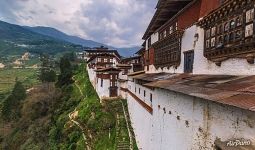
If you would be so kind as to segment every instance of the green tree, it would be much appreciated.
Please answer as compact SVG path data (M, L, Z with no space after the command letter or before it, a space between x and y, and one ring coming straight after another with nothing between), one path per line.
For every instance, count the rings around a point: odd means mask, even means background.
M54 62L51 57L47 54L42 54L40 57L41 64L41 68L39 78L41 81L41 82L45 83L43 82L55 82L56 80L56 74L54 70Z
M2 113L2 118L6 120L13 119L20 117L20 102L26 98L26 90L22 84L21 82L16 80L16 82L12 92L11 93L3 102Z
M61 86L68 85L72 83L73 83L72 77L73 75L73 69L72 65L70 61L67 57L62 57L60 60L60 73L61 73L58 77L58 81L57 85L61 87Z

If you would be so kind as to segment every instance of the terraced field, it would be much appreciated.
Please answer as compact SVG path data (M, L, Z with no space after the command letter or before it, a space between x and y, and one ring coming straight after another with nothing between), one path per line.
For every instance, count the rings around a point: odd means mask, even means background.
M0 101L5 98L5 97L12 89L14 85L16 79L19 79L17 80L22 81L25 87L28 88L37 83L38 83L37 77L37 73L38 69L17 69L11 68L9 69L0 69Z

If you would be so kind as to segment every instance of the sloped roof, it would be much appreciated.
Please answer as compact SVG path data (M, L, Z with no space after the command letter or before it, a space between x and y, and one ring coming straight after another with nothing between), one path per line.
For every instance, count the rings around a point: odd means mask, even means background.
M104 68L95 70L95 72L107 72L114 71L119 72L122 70L112 67L107 67L109 68Z
M117 64L117 66L116 64L117 68L131 68L132 66L128 64Z
M136 71L138 72L133 72L127 75L129 76L133 76L141 74L144 74L146 72L144 71Z
M121 56L118 52L117 50L102 49L87 49L83 51L86 51L84 52L95 53L100 53L98 52L103 53L109 53L107 54L112 53L113 53L119 58L121 58Z
M143 37L144 40L153 33L160 27L163 25L170 19L186 6L188 3L192 1L193 0L159 0L158 5L157 3L156 11L145 33Z
M151 82L143 85L153 88L159 88L177 92L196 97L216 102L223 104L229 105L248 110L255 111L255 76L242 76L220 75L202 75L180 74L167 74L162 73L160 74L144 74L133 76L136 79L140 79L148 81L152 81Z
M96 58L101 56L105 56L114 57L118 59L119 61L120 59L120 58L115 56L115 55L107 53L103 53L105 54L96 54L90 57L90 59L86 62L88 63L92 61Z

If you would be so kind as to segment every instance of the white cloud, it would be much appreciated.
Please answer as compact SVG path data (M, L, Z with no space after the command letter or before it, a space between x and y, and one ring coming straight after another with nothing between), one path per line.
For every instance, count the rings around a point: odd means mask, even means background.
M93 40L118 47L125 47L133 45L140 45L142 41L141 38L154 12L154 8L156 4L156 0L2 0L0 3L0 18L7 22L21 24L19 25L38 26L48 26L56 28L71 35L74 35Z

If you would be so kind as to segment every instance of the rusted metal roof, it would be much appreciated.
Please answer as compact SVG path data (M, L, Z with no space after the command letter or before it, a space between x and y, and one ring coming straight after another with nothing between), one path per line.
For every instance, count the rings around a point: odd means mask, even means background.
M145 79L152 82L143 85L145 86L155 88L160 88L181 93L192 96L208 100L214 101L220 103L237 107L248 110L255 111L255 76L242 76L220 75L202 75L180 74L169 74L168 77L162 80L156 80L158 76L160 78L164 73L159 74L153 74L155 75L147 74L139 75L133 77L136 79ZM150 80L149 77L153 77Z
M127 75L129 76L133 76L141 74L144 74L146 72L144 71L136 71L138 72L133 72Z
M132 66L128 64L117 64L116 66L119 68L128 67L126 68L131 68Z
M104 68L95 70L95 72L109 72L114 71L115 72L119 72L122 70L112 67L107 67L109 68Z
M132 77L132 78L140 80L148 81L152 81L150 82L155 81L162 80L170 78L170 77L175 75L177 74L162 73L151 73L149 74L139 74Z

